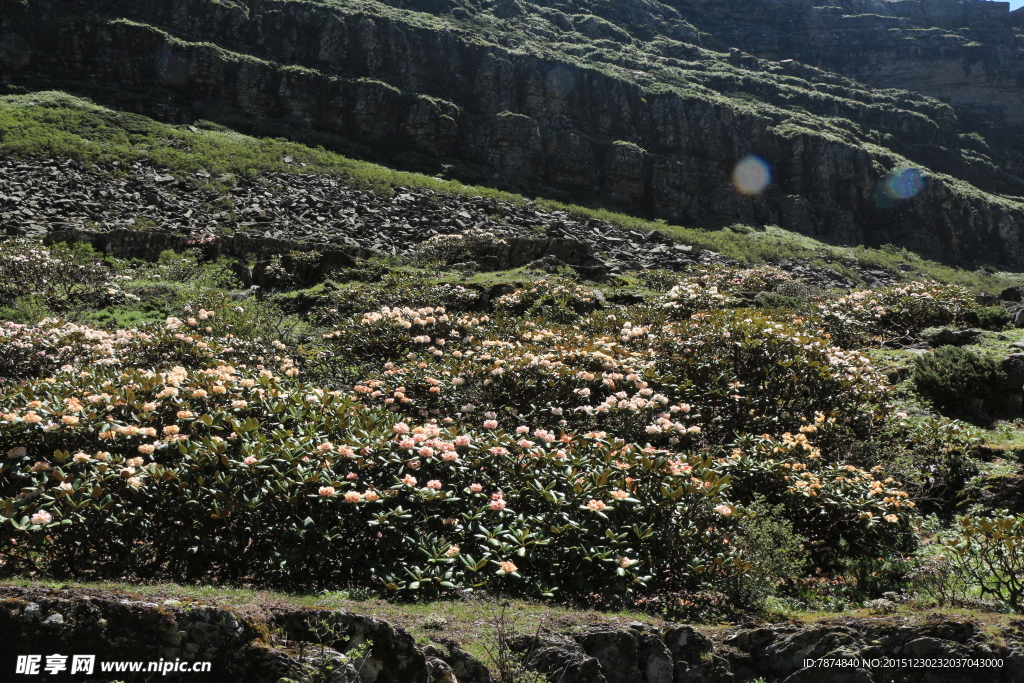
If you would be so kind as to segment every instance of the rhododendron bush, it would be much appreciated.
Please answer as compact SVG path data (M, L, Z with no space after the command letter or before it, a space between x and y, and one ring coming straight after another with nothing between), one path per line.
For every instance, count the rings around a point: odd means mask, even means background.
M378 580L395 589L481 586L501 581L547 594L559 588L635 590L652 583L662 586L744 568L726 538L739 516L727 501L728 479L712 461L629 445L600 432L575 435L537 430L525 435L482 426L474 430L397 421L392 413L269 371L255 373L224 366L198 370L126 371L98 366L88 371L66 370L44 380L23 384L5 395L0 425L5 443L17 444L4 457L1 512L15 541L4 553L15 566L45 566L48 570L146 577L248 579L282 585L331 585Z
M82 576L227 581L289 587L373 586L409 594L479 587L531 595L635 595L718 587L752 570L738 537L756 499L780 506L820 568L844 556L876 557L880 549L912 548L914 504L882 468L864 470L847 462L851 449L884 433L888 388L864 354L835 345L836 315L861 316L855 294L821 315L737 308L739 290L770 291L788 278L774 269L698 273L664 285L662 294L628 306L609 305L595 292L557 277L532 283L494 300L490 312L471 311L466 290L447 290L441 302L387 303L351 316L338 309L309 317L332 322L295 346L276 340L250 321L252 303L208 296L162 324L112 331L50 319L34 325L0 325L0 513L3 561L11 570ZM926 286L915 286L871 305L895 307L890 315L871 310L874 321L933 320ZM923 313L905 314L908 296Z
M579 430L602 428L633 442L676 448L730 442L737 433L793 432L821 413L829 417L821 426L819 440L831 447L866 436L877 418L876 409L885 398L886 385L863 354L833 347L812 321L800 318L782 320L751 310L702 312L675 323L658 307L634 306L620 317L595 314L577 324L541 323L529 318L447 312L444 308L387 308L359 317L323 336L329 349L360 358L378 357L386 362L354 388L370 400L415 417L449 416L461 419L491 414L506 427L523 420L537 426L561 426Z
M250 581L284 586L366 584L413 592L487 586L537 595L692 588L746 571L749 566L731 543L751 494L762 491L793 500L811 538L839 529L849 539L897 538L907 530L906 512L870 473L838 471L807 438L849 428L821 410L801 418L798 398L777 390L772 398L801 431L780 437L788 455L767 458L763 442L736 447L724 458L708 453L702 411L725 420L744 399L732 375L707 377L687 363L708 352L704 317L682 324L692 350L616 322L614 336L584 339L526 322L506 329L519 343L484 334L492 320L433 309L383 309L352 322L372 342L434 360L456 360L442 380L429 381L430 364L399 356L422 381L424 401L436 398L435 408L417 404L409 388L381 391L384 381L410 383L404 369L386 360L380 378L341 392L305 382L281 343L243 342L205 332L211 312L148 329L113 334L46 321L41 328L8 328L7 347L42 345L48 376L9 384L0 400L0 440L10 446L3 461L0 508L11 542L3 552L9 566L66 574ZM787 329L742 319L747 328L722 367L743 369L743 346L781 340L822 354L817 376L852 401L878 388L844 357ZM535 410L517 394L542 384L547 395L566 402ZM460 400L490 398L501 415L479 407L450 406L441 399L462 393ZM723 390L699 411L697 402L712 384ZM766 383L775 372L757 365ZM227 364L249 352L250 363ZM833 526L821 530L823 513Z

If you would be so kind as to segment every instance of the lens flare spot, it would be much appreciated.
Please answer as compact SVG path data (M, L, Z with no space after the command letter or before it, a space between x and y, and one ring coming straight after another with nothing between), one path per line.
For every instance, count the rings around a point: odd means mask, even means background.
M764 191L770 184L772 179L770 166L766 161L754 155L749 155L740 161L733 170L732 181L736 191L746 195L756 195Z
M917 168L906 168L894 171L888 175L883 186L885 194L892 199L909 199L918 195L925 187L925 179Z

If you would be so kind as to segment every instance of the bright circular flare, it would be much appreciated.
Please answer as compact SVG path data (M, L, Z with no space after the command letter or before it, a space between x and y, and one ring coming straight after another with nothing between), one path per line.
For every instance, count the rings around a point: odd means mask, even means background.
M909 199L915 197L924 189L925 181L920 171L915 168L906 168L891 172L884 182L884 193L894 199Z
M732 181L736 190L742 194L751 195L759 194L766 189L771 182L771 172L770 167L766 161L754 155L749 155L740 161L733 170Z

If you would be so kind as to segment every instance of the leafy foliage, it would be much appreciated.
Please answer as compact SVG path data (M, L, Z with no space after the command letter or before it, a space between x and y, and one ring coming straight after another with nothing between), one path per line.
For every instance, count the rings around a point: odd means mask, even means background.
M940 411L981 419L987 418L993 408L992 389L1003 381L1004 376L997 362L991 358L962 347L944 346L927 355L922 355L915 359L913 379L919 392L934 403Z

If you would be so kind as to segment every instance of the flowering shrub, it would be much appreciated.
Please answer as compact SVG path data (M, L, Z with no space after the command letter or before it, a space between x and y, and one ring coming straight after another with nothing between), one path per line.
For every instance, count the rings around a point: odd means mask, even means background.
M758 494L770 501L784 504L787 517L793 521L796 532L805 538L819 560L846 554L870 556L880 548L912 548L916 542L912 527L914 503L892 478L884 476L882 468L877 466L869 471L851 465L825 461L809 437L817 425L811 424L796 434L786 433L778 439L748 436L739 440L737 447L720 453L718 463L731 477L734 500L751 503ZM840 552L839 538L849 547ZM818 416L817 424L824 423L824 416Z
M46 247L30 239L0 240L0 305L8 304L18 297L34 294L40 296L48 307L54 310L67 310L71 304L81 305L90 303L111 305L138 298L121 290L119 282L128 276L115 275L83 245L68 246L62 244Z
M738 300L722 292L715 286L705 286L695 281L691 281L674 286L668 293L664 307L669 313L672 320L683 320L688 318L697 311L706 311L718 308L728 308L733 307L737 304Z
M744 569L728 541L729 530L741 514L727 501L728 481L712 462L649 448L637 448L599 432L577 435L536 431L527 436L489 427L472 431L396 421L393 414L266 370L256 373L224 365L194 370L177 367L160 372L97 366L23 384L4 395L0 412L0 438L11 447L1 465L0 514L13 540L5 554L14 567L42 563L48 570L145 577L250 579L279 584L332 585L379 580L389 587L410 591L498 584L529 592L612 590L625 593Z
M353 316L385 306L404 308L442 307L451 311L461 311L478 309L480 300L480 291L459 284L433 283L420 277L401 273L390 273L379 282L357 285L350 283L346 288L331 292L320 300L309 313L309 317L321 325L344 325Z
M502 316L437 313L438 309L411 310L387 309L365 315L324 336L339 356L386 359L386 363L363 378L354 389L372 401L416 418L441 417L472 422L492 418L508 428L523 422L539 428L604 429L632 442L678 448L733 440L734 433L795 431L820 412L830 416L818 438L829 453L841 442L862 437L876 418L871 406L884 399L885 386L864 356L831 347L807 321L783 322L761 313L715 312L678 323L665 323L652 306L654 325L642 325L605 315L601 324L589 324L599 316L584 318L581 325L548 324Z
M553 277L535 282L527 288L521 288L499 298L494 303L494 312L514 316L542 317L553 322L570 322L576 320L581 315L593 311L597 306L597 295L591 290L559 277Z
M409 260L414 263L426 265L437 263L451 265L478 260L493 252L495 245L505 245L506 241L493 233L478 228L471 228L458 233L437 235L416 246L409 254Z
M907 337L927 327L947 324L962 318L977 307L974 297L964 286L919 282L913 282L908 284L877 289L856 291L840 297L823 301L819 306L819 315L835 341L845 346L863 342L867 336Z
M195 316L185 319L169 318L166 323L149 325L132 330L109 331L48 318L33 326L0 322L0 379L21 379L51 373L62 367L111 366L156 367L170 362L199 368L218 356L228 362L291 363L278 354L285 348L280 342L265 342L261 339L243 339L230 336L216 337L206 331L206 322L212 322L211 312L200 309Z
M478 311L477 291L398 274L321 296L310 318L332 324L289 345L285 317L270 304L207 290L167 322L111 332L51 319L34 326L0 325L0 444L0 514L7 565L58 574L252 582L291 587L374 585L412 594L473 587L535 595L600 593L654 601L674 591L704 591L744 583L737 578L753 569L738 540L748 505L762 499L783 515L819 567L840 567L845 557L876 557L879 548L912 548L914 504L885 468L848 464L860 444L891 438L915 454L911 430L884 420L888 389L865 355L835 346L834 319L735 307L733 292L772 291L789 281L782 271L729 269L678 276L666 294L628 306L611 306L598 293L553 276L497 298L489 315Z

